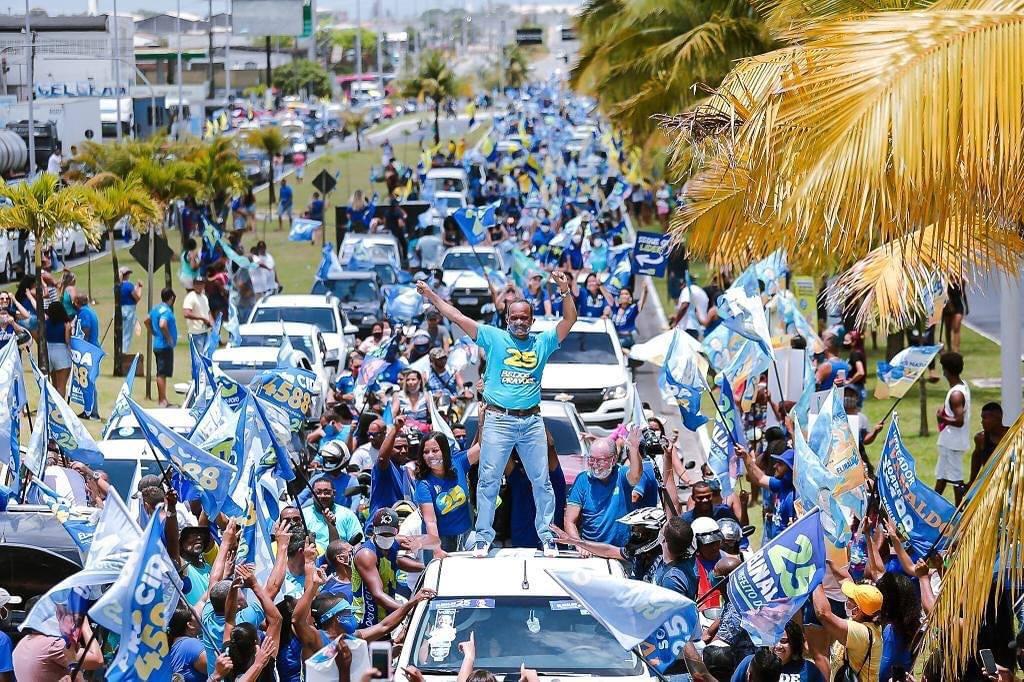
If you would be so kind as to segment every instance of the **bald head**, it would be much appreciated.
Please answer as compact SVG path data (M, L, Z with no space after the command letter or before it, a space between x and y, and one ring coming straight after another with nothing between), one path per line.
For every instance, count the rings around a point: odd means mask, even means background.
M612 440L608 438L598 438L591 444L590 453L590 457L603 458L613 456L615 451L615 446Z
M740 566L742 562L739 557L731 555L725 555L715 564L714 573L717 577L726 577L731 574L734 570Z

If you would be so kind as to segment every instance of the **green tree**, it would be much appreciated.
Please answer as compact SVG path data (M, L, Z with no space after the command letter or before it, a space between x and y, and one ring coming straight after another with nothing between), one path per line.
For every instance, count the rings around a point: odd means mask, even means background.
M278 127L271 126L252 130L246 136L246 140L249 145L265 152L270 160L273 170L273 161L277 156L282 155L287 145L287 141ZM269 182L269 214L273 214L273 210L276 203L274 173L271 171Z
M59 232L71 226L81 227L90 243L97 243L96 218L93 208L94 198L93 191L79 184L61 188L58 176L48 173L43 173L33 180L13 185L0 184L0 196L10 201L9 205L0 206L0 229L26 231L35 238L34 260L36 272L42 272L42 251L55 242ZM40 333L37 339L37 355L41 371L49 373L44 334ZM44 296L41 278L37 278L35 290L36 305L41 329L45 313L43 305Z
M403 96L421 100L430 99L434 112L434 119L433 123L435 144L440 144L439 119L441 107L449 100L458 96L463 85L449 66L446 56L440 51L433 50L424 53L417 73L402 84L401 89Z
M183 158L192 165L192 178L197 184L198 189L196 198L210 207L210 214L220 221L226 213L228 201L232 194L245 190L247 184L244 169L233 141L229 138L218 136L208 142L198 143Z
M341 60L334 65L335 70L341 73L355 73L355 55L357 28L350 29L341 29L332 31L331 39L334 46L340 48L342 55ZM376 48L377 34L367 29L359 29L360 34L363 71L375 68L376 58Z
M325 97L331 94L330 79L327 72L321 64L305 59L299 59L275 68L272 74L274 86L279 89L283 95L295 95L304 94L314 97Z
M345 131L355 135L357 152L361 151L361 132L366 124L366 117L365 113L355 110L347 110L342 113L342 122Z

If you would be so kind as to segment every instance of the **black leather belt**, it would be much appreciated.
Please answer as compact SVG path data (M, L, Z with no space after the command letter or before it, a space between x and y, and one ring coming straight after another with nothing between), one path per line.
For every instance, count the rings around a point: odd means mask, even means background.
M523 409L510 409L491 404L486 404L486 410L516 417L525 417L540 414L540 407L537 405L531 408Z

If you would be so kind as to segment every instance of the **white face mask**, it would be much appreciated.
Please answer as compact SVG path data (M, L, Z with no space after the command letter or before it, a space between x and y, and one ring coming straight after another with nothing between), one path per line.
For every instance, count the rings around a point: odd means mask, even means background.
M588 471L591 477L601 480L607 479L611 473L612 469L614 465L611 462L606 465L596 465L592 463L588 465Z
M385 550L390 549L394 545L395 541L395 536L385 536L375 535L374 538L374 543L380 548Z
M440 468L443 464L443 456L439 453L435 455L424 455L424 460L430 468Z

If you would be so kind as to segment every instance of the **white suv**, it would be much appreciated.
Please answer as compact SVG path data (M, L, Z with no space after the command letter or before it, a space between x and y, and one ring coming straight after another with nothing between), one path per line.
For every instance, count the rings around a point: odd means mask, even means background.
M492 304L492 295L486 278L476 272L482 263L486 267L502 272L506 271L501 252L491 246L478 246L474 248L467 246L453 246L444 253L441 263L444 285L449 288L451 302L460 310L472 318L477 319L481 316L483 307Z
M609 319L578 319L567 337L550 357L544 369L541 382L542 399L573 402L587 426L613 430L625 418L626 400L630 381L627 366L614 327ZM556 326L558 319L541 318L534 321L531 332L543 332Z
M534 549L494 550L488 558L474 558L461 552L430 563L421 576L420 587L434 589L437 596L415 608L393 679L397 682L407 682L405 667L414 666L428 679L455 678L463 659L457 644L473 635L476 647L476 668L490 671L499 677L518 676L522 663L543 677L574 676L621 681L653 679L636 653L625 650L605 628L548 575L547 570L591 571L601 575L624 576L620 562L597 558L584 559L571 552L547 559Z
M349 321L338 299L329 294L288 295L278 294L263 297L255 306L249 318L248 323L276 322L280 321L311 324L320 330L326 345L325 362L336 361L342 364L349 348L353 347L358 328Z

